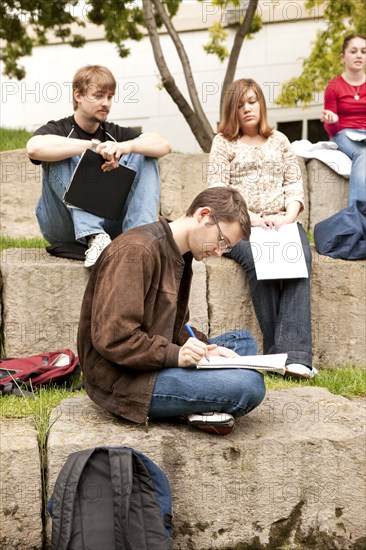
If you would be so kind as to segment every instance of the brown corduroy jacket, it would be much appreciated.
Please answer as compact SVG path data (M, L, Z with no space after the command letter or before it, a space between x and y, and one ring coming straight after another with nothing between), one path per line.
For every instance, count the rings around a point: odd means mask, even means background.
M87 393L94 402L113 413L135 422L146 422L157 371L169 367L177 367L179 348L189 337L183 326L188 319L188 304L192 273L192 255L188 253L182 256L175 242L167 220L161 218L158 222L139 227L120 235L105 250L92 270L82 303L78 334L78 353ZM207 342L207 338L196 330L198 337Z

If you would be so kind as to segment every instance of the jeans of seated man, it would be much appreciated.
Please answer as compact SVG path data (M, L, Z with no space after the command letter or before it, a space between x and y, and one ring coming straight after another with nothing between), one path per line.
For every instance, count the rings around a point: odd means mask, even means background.
M160 183L157 159L132 153L121 157L120 163L136 171L136 175L133 183L122 216L117 220L109 220L79 209L66 206L62 199L80 157L76 156L62 161L49 163L42 162L43 171L42 192L36 207L36 215L43 236L49 243L60 242L85 242L85 238L89 235L106 232L113 238L129 229L155 221L158 213L160 196Z
M194 368L168 368L158 371L154 387L149 413L149 418L154 419L198 413L209 412L223 412L238 416L245 415L258 406L265 396L265 387L263 375L257 371L246 369L213 369L208 371ZM210 340L209 342L232 349L240 355L257 355L257 343L250 333L243 330L226 333Z
M339 150L343 152L351 158L352 162L349 185L348 202L348 207L357 200L366 201L366 141L355 141L346 136L346 131L354 132L362 136L366 139L366 131L362 130L356 130L351 128L342 130L335 135L332 139L338 146Z
M234 246L231 252L224 255L237 261L246 272L253 305L263 336L263 354L288 353L287 364L298 363L312 367L312 344L311 321L310 292L310 279L312 260L309 242L305 231L300 223L298 223L299 231L309 276L310 278L266 280L257 280L253 257L249 241L242 240Z

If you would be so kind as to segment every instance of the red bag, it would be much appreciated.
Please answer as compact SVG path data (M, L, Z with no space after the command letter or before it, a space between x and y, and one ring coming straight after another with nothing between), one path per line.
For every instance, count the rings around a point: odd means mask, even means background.
M45 353L27 357L3 359L0 360L0 394L14 393L19 394L19 391L15 391L19 385L24 385L29 388L33 387L37 387L51 383L59 384L64 382L80 371L78 359L71 350L65 349L60 351Z

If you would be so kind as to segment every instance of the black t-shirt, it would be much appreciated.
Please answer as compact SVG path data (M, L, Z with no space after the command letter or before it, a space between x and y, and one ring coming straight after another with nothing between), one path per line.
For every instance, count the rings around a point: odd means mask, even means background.
M106 122L100 125L96 132L92 134L85 131L78 125L74 119L74 116L70 116L57 121L51 120L36 130L33 135L57 135L70 138L87 140L98 139L103 142L109 140L120 142L127 141L136 138L141 134L130 128L122 127L110 122ZM35 164L41 164L42 161L30 159Z

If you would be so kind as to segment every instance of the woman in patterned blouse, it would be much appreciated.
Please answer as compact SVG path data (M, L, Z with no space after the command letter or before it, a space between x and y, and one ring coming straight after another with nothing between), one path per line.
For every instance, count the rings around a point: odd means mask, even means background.
M222 119L212 145L210 156L209 186L232 186L239 190L247 203L251 219L251 225L265 228L278 229L281 225L295 222L304 205L304 195L300 168L286 136L270 127L267 121L267 111L264 95L259 85L251 79L240 79L230 85L225 95ZM312 378L317 372L312 366L312 348L310 302L310 278L257 280L250 243L242 240L226 256L235 259L246 271L254 307L263 336L263 354L288 353L286 370L289 376ZM309 275L311 271L311 253L308 239L302 225L298 223L299 230Z

